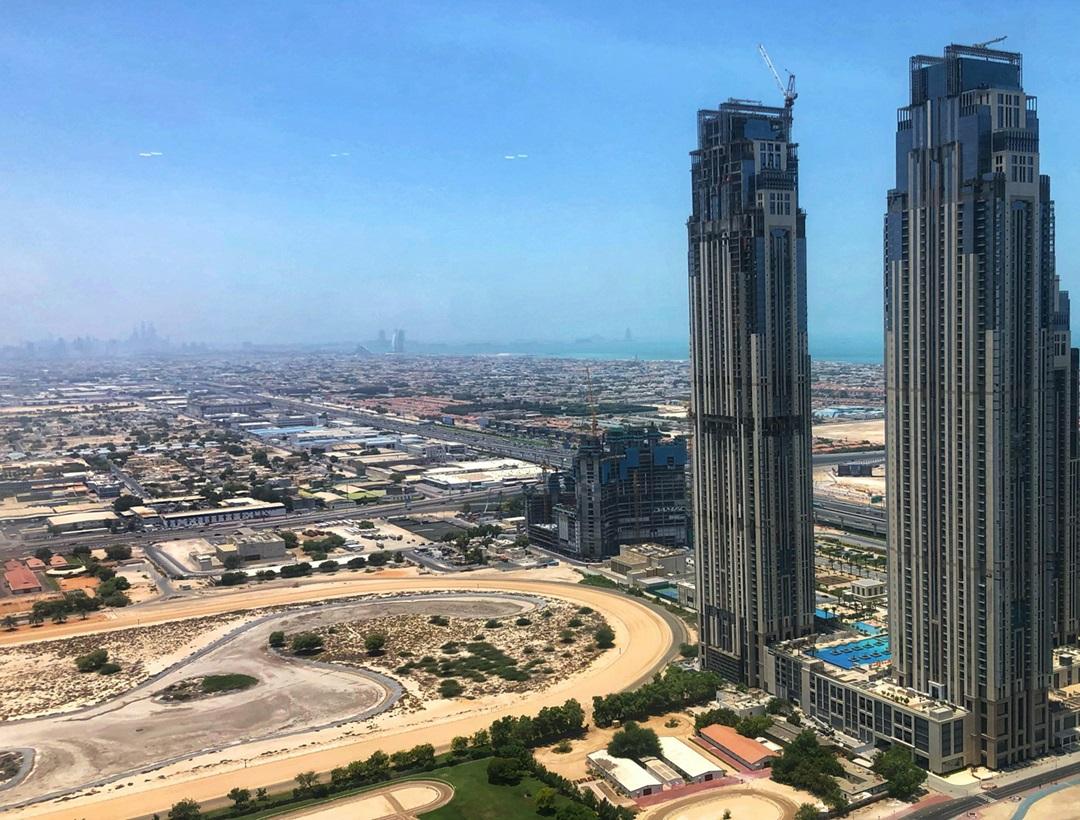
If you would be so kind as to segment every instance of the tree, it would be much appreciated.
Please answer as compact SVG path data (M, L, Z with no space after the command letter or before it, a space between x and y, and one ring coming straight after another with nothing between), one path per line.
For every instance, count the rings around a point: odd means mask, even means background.
M6 631L14 631L17 627L17 623L15 618L10 613L4 617L3 621L3 625Z
M366 653L370 656L376 656L382 654L387 641L387 637L385 633L381 632L373 632L366 635L364 641Z
M521 781L522 775L518 761L510 758L500 757L494 757L488 764L486 769L488 782L494 785L516 785Z
M294 531L280 531L280 535L285 542L286 548L291 549L296 548L299 542L298 536Z
M389 561L389 554L385 551L377 551L368 556L368 564L372 566L383 566Z
M698 645L689 643L681 643L679 650L681 656L688 659L697 658L699 653Z
M34 556L47 564L54 554L48 547L41 547L34 551Z
M169 811L168 815L169 820L194 820L202 816L199 804L194 799L186 799L173 804Z
M292 637L291 649L294 654L313 654L321 651L324 647L324 639L318 634L311 632L302 632Z
M895 744L878 756L873 765L873 770L887 781L889 796L906 801L916 794L927 777L926 771L916 765L911 752L903 747Z
M127 560L132 557L132 548L128 545L110 545L105 547L107 559L116 561Z
M821 798L834 808L839 808L844 798L834 777L843 775L843 769L830 750L820 745L814 732L807 730L800 733L784 750L781 756L772 763L772 779L778 782L804 789Z
M807 803L803 803L798 808L795 815L794 820L818 820L820 813L814 805Z
M446 698L451 698L456 697L461 694L464 690L461 684L456 679L448 678L441 681L439 685L439 692L441 697Z
M247 807L251 800L251 792L246 788L235 787L227 793L227 797L233 801L235 810L240 811Z
M598 816L596 812L578 803L565 803L558 811L555 816L555 820L595 820Z
M772 718L767 715L750 715L740 719L735 726L737 732L744 736L754 738L762 735L771 727L773 722Z
M232 554L234 555L228 555L224 558L223 563L224 568L228 570L237 570L243 563L243 559L238 555Z
M280 648L286 645L286 637L284 631L277 630L270 633L268 640L268 645L272 648Z
M248 576L246 572L226 572L221 575L219 582L221 586L230 586L243 584L248 581Z
M542 815L548 815L553 814L555 810L557 793L555 789L550 787L545 786L537 790L535 798L537 812Z
M339 564L333 560L327 560L320 563L318 566L319 572L330 573L336 572L339 568Z
M605 625L596 630L595 637L598 647L605 650L614 646L615 633L609 626Z
M302 772L295 776L295 781L297 784L297 790L304 794L310 793L318 783L318 775L313 771Z
M455 736L451 742L451 751L456 756L463 756L468 752L469 744L469 738L465 736Z
M612 756L640 760L646 757L661 757L661 751L658 737L655 731L638 725L634 721L629 721L618 731L614 734L607 748L607 752Z

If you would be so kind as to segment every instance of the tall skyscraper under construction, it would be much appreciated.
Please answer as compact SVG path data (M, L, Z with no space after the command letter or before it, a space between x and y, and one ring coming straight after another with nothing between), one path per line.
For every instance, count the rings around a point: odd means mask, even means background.
M692 497L703 661L707 667L748 685L762 685L767 644L810 633L814 611L809 357L807 352L805 216L799 207L797 146L792 140L792 110L733 100L698 114L698 148L692 152L692 213L688 222L691 347Z
M1021 54L952 44L941 57L915 56L910 63L910 103L899 109L896 140L896 187L889 192L885 229L884 313L885 319L889 613L894 673L899 684L970 710L969 761L996 768L1046 752L1052 733L1048 717L1052 645L1076 639L1077 628L1075 500L1076 464L1076 353L1070 349L1068 298L1057 285L1054 252L1054 210L1048 177L1040 173L1037 101L1023 89Z

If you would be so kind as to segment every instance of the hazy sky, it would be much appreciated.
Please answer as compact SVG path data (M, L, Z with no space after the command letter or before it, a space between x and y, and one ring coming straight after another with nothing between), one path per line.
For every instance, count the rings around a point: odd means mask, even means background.
M686 337L686 219L696 110L735 95L779 104L779 95L755 48L764 41L776 63L797 73L796 135L801 145L801 198L807 214L812 349L876 348L880 340L881 228L886 192L892 183L895 110L907 98L907 57L1008 33L1006 46L1025 52L1025 86L1039 96L1043 171L1052 175L1057 206L1059 273L1078 291L1080 173L1075 148L1080 119L1075 97L1080 71L1076 3L894 3L887 14L868 2L559 3L79 2L6 1L0 23L0 342L83 333L123 337L140 317L176 340L336 341L372 338L378 328L405 327L412 339L459 341L620 335L628 325L640 340Z

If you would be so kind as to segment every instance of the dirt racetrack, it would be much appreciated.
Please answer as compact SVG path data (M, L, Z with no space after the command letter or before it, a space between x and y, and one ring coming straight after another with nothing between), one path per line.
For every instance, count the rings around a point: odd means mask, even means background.
M559 598L591 607L603 614L616 633L616 646L585 670L537 693L487 697L468 703L441 701L415 714L386 714L371 721L248 743L128 777L97 790L60 801L38 803L16 811L12 816L63 818L106 818L147 816L164 811L180 799L219 800L234 786L253 788L291 784L296 773L307 770L325 771L380 750L389 753L425 742L445 747L454 736L471 734L502 715L531 713L574 696L588 709L594 694L604 694L636 685L647 679L673 655L674 647L685 637L682 624L632 598L583 585L534 580L506 573L496 577L415 577L256 588L231 594L155 604L119 612L111 621L68 622L49 633L49 637L283 604L330 599L368 593L401 593L431 591L504 591ZM0 636L0 644L18 642L19 632Z
M273 653L267 647L268 634L277 629L290 633L352 619L401 614L437 614L450 609L473 618L503 617L528 611L536 606L533 598L473 594L468 596L418 596L392 600L371 600L316 606L269 616L217 641L210 651L173 669L165 676L78 713L0 724L0 748L34 748L35 754L33 769L23 781L0 792L0 808L49 795L61 794L208 750L225 748L246 741L316 729L340 721L364 719L391 707L402 692L396 682L367 672ZM160 703L152 695L173 683L196 676L234 673L249 674L260 681L250 689L186 703Z

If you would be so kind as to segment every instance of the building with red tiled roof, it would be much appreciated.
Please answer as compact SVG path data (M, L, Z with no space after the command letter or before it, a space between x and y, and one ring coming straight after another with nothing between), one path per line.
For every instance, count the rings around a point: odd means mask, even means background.
M68 568L69 564L66 558L59 554L55 554L50 557L48 564L51 568L58 569L64 569Z
M749 769L756 770L766 766L779 755L760 742L743 736L731 727L718 724L714 724L700 729L699 735L705 743Z
M40 559L36 557L30 557L24 560L26 567L32 571L43 570L46 568L46 564Z
M24 566L16 562L9 562L4 573L5 582L12 594L28 594L42 591L42 585L35 575Z

